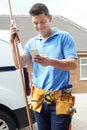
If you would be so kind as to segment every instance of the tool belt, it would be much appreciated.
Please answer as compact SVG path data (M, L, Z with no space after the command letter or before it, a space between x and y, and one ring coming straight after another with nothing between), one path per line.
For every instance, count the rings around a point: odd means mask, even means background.
M73 108L75 101L75 97L71 94L71 90L64 90L64 92L63 94L61 90L55 91L48 91L35 87L34 86L33 91L31 97L31 105L30 105L31 107L29 108L35 111L40 112L42 108L43 102L47 102L48 104L55 103L56 105L56 115L67 114L72 114L73 111L70 110L74 110L70 108Z

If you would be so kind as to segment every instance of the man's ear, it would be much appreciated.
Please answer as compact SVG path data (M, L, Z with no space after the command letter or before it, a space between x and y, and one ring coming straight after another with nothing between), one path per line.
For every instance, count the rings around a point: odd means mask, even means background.
M52 19L52 15L47 16L49 17L49 20L51 23Z

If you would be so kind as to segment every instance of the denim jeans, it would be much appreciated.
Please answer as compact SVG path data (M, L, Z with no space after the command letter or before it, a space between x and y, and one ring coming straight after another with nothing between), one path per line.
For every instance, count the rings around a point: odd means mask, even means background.
M56 115L56 111L55 104L56 103L48 104L45 102L44 101L42 109L40 113L36 112L35 111L35 115L38 127L38 130L68 130L69 125L71 121L71 116L69 115Z

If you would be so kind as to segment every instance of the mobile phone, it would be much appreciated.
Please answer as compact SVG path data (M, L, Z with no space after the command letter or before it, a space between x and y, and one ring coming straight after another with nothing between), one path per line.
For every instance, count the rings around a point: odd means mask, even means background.
M31 48L30 53L34 59L35 55L39 55L38 49L32 49Z

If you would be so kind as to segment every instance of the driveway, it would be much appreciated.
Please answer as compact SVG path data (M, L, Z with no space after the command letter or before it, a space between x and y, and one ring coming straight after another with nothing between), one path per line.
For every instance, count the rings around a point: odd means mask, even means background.
M87 94L83 93L85 94L74 94L76 98L76 101L75 106L77 111L78 112L74 114L72 121L72 130L87 130ZM36 122L33 126L34 130L37 130L37 127ZM29 130L28 126L27 128L21 129L19 130Z
M76 98L76 106L75 104L77 111L77 112L78 113L74 114L72 122L72 126L73 126L72 130L87 130L87 93L85 94L75 94Z

